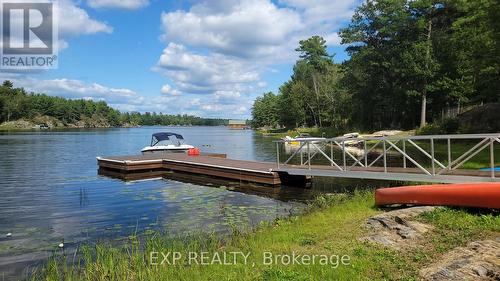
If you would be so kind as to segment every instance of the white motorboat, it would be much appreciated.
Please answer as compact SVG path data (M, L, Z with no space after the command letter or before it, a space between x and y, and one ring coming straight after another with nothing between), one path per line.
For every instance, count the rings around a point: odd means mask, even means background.
M341 138L347 139L343 143L347 146L356 146L362 143L361 139L360 141L359 138L360 134L356 132L352 133L350 133L344 134Z
M306 133L302 133L294 137L287 136L281 139L284 141L284 146L286 154L287 153L291 153L298 150L301 146L304 151L307 149L310 151L316 151L317 149L317 145L322 146L324 145L323 141L327 139L325 138L317 137L313 137ZM314 144L312 145L308 145L305 143Z
M281 139L285 141L285 145L294 146L300 146L302 142L308 142L317 144L325 140L326 140L326 138L318 137L313 137L306 133L302 133L297 136L292 138L293 137L287 136Z
M156 133L152 135L151 142L150 146L144 147L141 151L143 155L151 154L172 153L184 153L191 149L195 147L185 143L183 136L179 134L167 132L159 132L161 133Z

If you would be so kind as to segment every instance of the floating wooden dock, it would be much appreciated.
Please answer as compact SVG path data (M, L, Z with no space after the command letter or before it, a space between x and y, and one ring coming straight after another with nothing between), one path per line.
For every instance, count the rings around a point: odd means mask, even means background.
M177 172L221 178L243 182L256 183L277 186L283 184L301 185L306 183L309 177L305 176L292 176L285 172L277 172L272 170L277 166L273 163L259 162L251 161L228 159L225 154L204 154L197 156L191 156L181 153L168 153L170 154L139 156L125 156L97 157L100 174L116 177L129 180L158 177L164 176L166 172Z

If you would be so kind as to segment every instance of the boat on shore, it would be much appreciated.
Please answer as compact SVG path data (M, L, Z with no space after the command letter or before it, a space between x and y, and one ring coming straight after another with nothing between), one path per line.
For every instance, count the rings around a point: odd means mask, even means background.
M282 138L282 139L285 143L285 145L292 146L300 146L302 142L318 143L323 141L327 139L326 138L320 137L313 137L306 133L301 133L295 137L285 136L287 137Z
M445 184L429 185L407 186L388 188L380 188L375 191L375 202L377 206L393 205L398 204L424 205L445 206L470 207L496 209L500 209L500 183L463 183L461 184Z
M155 154L170 153L187 153L190 149L194 149L194 146L185 143L184 137L179 134L168 132L162 132L158 133L152 134L150 146L144 147L141 151L143 155Z

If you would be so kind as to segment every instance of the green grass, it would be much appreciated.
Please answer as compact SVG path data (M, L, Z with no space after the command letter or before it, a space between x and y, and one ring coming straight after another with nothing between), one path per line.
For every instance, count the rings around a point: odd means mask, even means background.
M473 214L462 209L440 208L435 211L422 214L420 218L422 222L434 225L436 229L429 238L430 244L436 246L436 251L440 253L447 251L455 247L464 245L469 241L483 238L500 234L500 215L491 213L483 214L479 213Z
M55 255L33 279L58 280L416 280L419 267L436 259L441 252L456 246L462 245L471 239L496 235L500 232L500 221L498 216L470 214L464 211L442 209L422 215L419 219L435 225L436 231L426 237L425 247L413 252L397 252L375 245L358 241L368 232L362 225L367 218L381 212L373 207L373 196L371 192L358 192L351 196L324 196L313 202L305 214L261 225L256 230L243 232L235 229L233 234L224 238L214 235L194 235L187 237L169 238L165 235L157 233L150 235L144 240L133 236L127 244L120 247L102 243L82 247L77 258ZM212 253L218 253L238 251L251 253L246 265L241 257L236 265L207 265L185 264L156 266L150 264L149 254L153 251L160 252L181 252L185 257L190 251L197 252L206 251ZM346 255L350 257L349 265L340 265L335 268L329 265L263 265L262 254L267 251L278 254L336 255L340 257Z
M486 168L490 167L490 150L489 146L488 146L461 166L460 169L475 169ZM451 149L452 161L456 159L475 145L481 140L476 140L478 141L470 143L458 142L451 142ZM436 141L434 146L436 159L438 159L444 165L448 165L447 155L448 151L446 141ZM500 165L500 144L496 143L494 146L495 157L495 161L496 165ZM419 141L417 144L425 150L430 153L431 149L429 148L431 147L429 142L425 142ZM419 153L407 143L407 150L411 152L408 153ZM431 165L425 165L429 167Z

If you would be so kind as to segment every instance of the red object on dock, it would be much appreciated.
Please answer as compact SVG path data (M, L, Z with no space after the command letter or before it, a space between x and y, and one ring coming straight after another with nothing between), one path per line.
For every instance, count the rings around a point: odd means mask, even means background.
M188 155L191 156L198 156L200 155L200 151L199 148L190 148L188 151Z
M432 185L406 186L391 188L380 188L375 191L375 201L377 206L397 204L431 205L454 206L500 209L500 183L466 183L462 184L444 184Z

